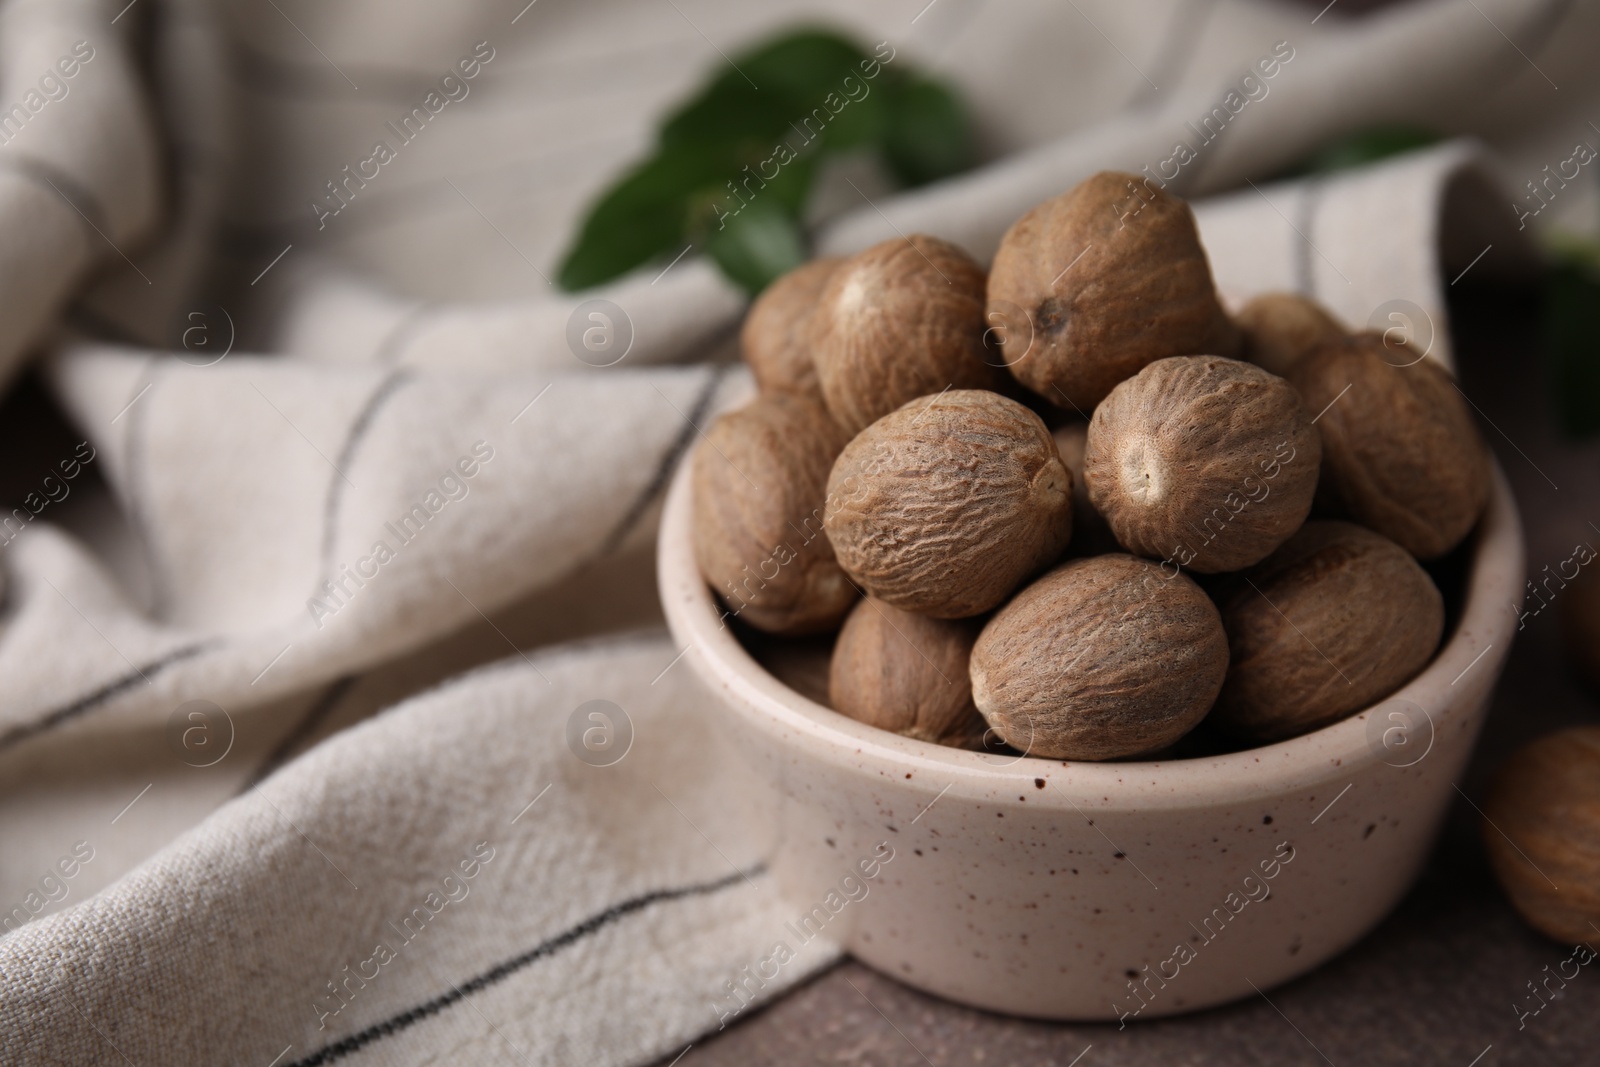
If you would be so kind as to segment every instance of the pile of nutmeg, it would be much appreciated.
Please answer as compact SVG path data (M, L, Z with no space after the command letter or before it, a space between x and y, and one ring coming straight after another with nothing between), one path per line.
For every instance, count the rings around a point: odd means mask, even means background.
M1286 293L1260 297L1232 316L1221 306L1189 206L1130 175L1102 173L1025 214L1006 234L988 272L961 249L929 236L892 239L849 258L816 260L774 283L750 310L741 343L761 393L714 424L693 460L694 536L699 568L734 620L770 634L837 634L828 678L834 710L915 739L971 747L998 740L1027 755L1077 761L1138 757L1167 750L1203 721L1238 745L1302 735L1374 704L1412 679L1436 653L1446 620L1443 599L1422 562L1446 555L1471 533L1489 498L1489 455L1452 376L1393 336L1349 332L1313 302ZM1131 182L1145 206L1125 213Z

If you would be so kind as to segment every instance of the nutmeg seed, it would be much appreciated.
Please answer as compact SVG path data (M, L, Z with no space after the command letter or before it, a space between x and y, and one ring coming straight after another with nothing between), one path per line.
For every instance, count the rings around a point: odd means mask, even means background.
M818 401L800 394L776 392L759 395L743 408L722 415L712 426L693 460L693 534L696 556L702 575L736 617L771 633L798 634L821 632L836 626L858 597L835 560L831 544L821 528L823 498L828 472L844 437Z
M1219 303L1189 205L1134 175L1103 171L1024 214L1006 233L992 263L987 292L990 320L1006 323L1000 349L1015 378L1054 403L1087 412L1116 385L1159 358L1195 354L1236 355L1240 334Z
M1324 344L1291 375L1308 410L1321 413L1318 423L1323 443L1323 467L1318 499L1326 507L1392 539L1420 559L1438 558L1459 543L1471 530L1487 504L1489 492L1488 453L1460 391L1446 370L1396 341L1387 345L1381 334L1367 332Z
M1228 666L1227 644L1219 614L1207 595L1186 575L1165 573L1159 565L1122 553L1064 563L1018 593L983 629L971 655L971 676L975 702L986 720L1007 743L1029 755L1060 759L1103 760L1147 754L1172 744L1202 720L1216 698Z
M1205 573L1237 570L1263 559L1301 527L1313 503L1321 458L1320 438L1295 389L1283 380L1247 363L1210 356L1185 356L1158 360L1118 385L1094 413L1087 434L1085 473L1089 496L1123 546L1134 553Z
M1243 338L1241 356L1250 362L1280 377L1286 377L1322 343L1344 337L1347 331L1326 309L1314 301L1295 293L1271 292L1255 297L1234 316Z
M1376 533L1345 522L1311 521L1267 559L1238 578L1218 598L1233 660L1212 720L1233 735L1261 743L1295 736L1337 721L1394 693L1424 668L1437 649L1444 627L1443 599L1430 577L1404 549Z
M949 388L993 388L999 381L998 371L986 362L984 310L985 275L981 267L963 250L937 238L917 235L884 241L844 261L824 287L810 325L810 341L820 387L828 408L840 425L852 434L911 400Z
M830 702L834 710L870 725L922 741L975 748L987 728L973 703L967 665L979 627L973 621L936 619L902 610L870 597L859 602L846 619L835 645L829 677Z
M742 353L762 391L785 390L820 394L809 338L809 325L825 283L844 260L840 257L828 257L810 261L778 278L752 303L741 330L740 340Z
M1535 928L1559 942L1594 944L1600 924L1600 727L1569 728L1535 741L1516 752L1498 772L1485 801L1483 835L1493 870L1517 911Z
M950 619L978 614L997 606L1024 578L1058 557L1071 533L1071 482L1050 435L1037 415L1014 401L983 390L951 390L933 397L917 399L874 423L847 444L829 475L824 525L841 567L869 593L902 609Z

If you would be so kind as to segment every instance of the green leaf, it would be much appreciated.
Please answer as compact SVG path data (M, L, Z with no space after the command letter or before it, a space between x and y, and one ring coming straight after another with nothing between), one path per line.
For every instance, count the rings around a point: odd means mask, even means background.
M884 148L886 160L894 174L907 185L916 186L944 178L969 168L974 155L968 119L964 106L951 90L939 83L921 76L912 76L885 88L888 94Z
M725 228L712 232L705 247L725 274L744 288L753 298L774 280L803 263L807 257L799 225L794 218L784 212L774 199L755 200L735 216L728 219Z
M660 143L665 148L698 148L726 152L746 152L785 136L795 107L777 93L760 94L734 72L729 71L727 76L719 77L712 85L669 116L660 132Z
M868 57L857 45L838 34L821 28L786 32L736 57L734 61L761 93L772 92L808 106L816 103L829 92L838 91L845 76L859 73L858 64Z
M784 126L796 136L790 143L797 146L815 137L816 147L827 151L845 150L875 141L883 127L884 111L881 95L860 68L870 59L862 49L837 34L818 29L787 35L754 52L739 63L765 93L773 92L784 99Z
M606 282L683 243L687 238L691 204L698 193L702 199L725 181L726 161L704 153L685 151L663 151L637 167L601 197L588 214L580 234L559 268L559 283L568 291L586 288Z
M1420 127L1396 124L1371 127L1326 143L1294 168L1292 174L1312 174L1325 173L1367 165L1378 160L1416 150L1438 142L1441 138L1434 132Z
M789 215L796 218L800 217L815 171L815 155L795 159L788 164L777 167L777 173L757 195L763 197L770 197ZM759 174L772 173L772 167L765 164L753 169Z
M655 155L633 168L593 205L560 269L560 285L570 290L600 284L692 242L706 248L730 277L753 292L802 259L803 243L800 227L816 166L827 155L870 147L882 151L890 168L910 185L935 180L970 165L972 140L960 101L938 82L885 67L849 39L826 29L807 28L775 36L722 62L701 89L664 118Z
M872 139L881 125L881 108L859 66L868 56L845 38L827 31L811 30L784 35L731 58L706 89L669 115L660 133L663 146L695 145L734 150L744 156L756 151L769 155L777 140L785 139L797 147L812 138L843 149Z
M795 143L820 131L816 143L825 151L845 152L859 147L881 144L889 128L890 110L883 86L858 75L847 75L849 81L841 81L840 86L823 97L796 120L795 124L799 129Z
M1547 277L1543 295L1543 330L1547 363L1561 431L1570 438L1582 440L1600 432L1600 248L1558 250L1558 264Z
M708 187L697 193L691 204L687 233L698 245L707 243L710 233L724 228L730 219L758 201L765 201L767 208L775 205L788 216L799 219L814 175L814 165L811 158L795 158L785 165L771 156L743 167L717 187Z

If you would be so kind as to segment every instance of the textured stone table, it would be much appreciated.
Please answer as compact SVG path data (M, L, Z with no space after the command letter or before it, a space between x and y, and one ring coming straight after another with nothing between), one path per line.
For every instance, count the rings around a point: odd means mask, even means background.
M961 1008L910 989L849 961L688 1051L680 1067L827 1064L917 1065L1204 1065L1429 1065L1600 1064L1600 973L1587 968L1520 1030L1514 1004L1525 1004L1528 983L1567 958L1570 949L1544 940L1526 928L1504 902L1487 869L1474 811L1459 799L1421 882L1391 917L1352 950L1310 975L1256 999L1198 1014L1128 1026L1044 1024ZM1590 520L1600 526L1600 444L1576 447L1557 440L1537 343L1537 308L1533 295L1467 289L1457 295L1454 313L1464 387L1483 413L1479 423L1513 483L1527 532L1530 574L1566 558L1580 539L1600 544ZM1462 789L1476 800L1488 774L1516 744L1563 725L1600 722L1600 698L1583 690L1562 661L1559 618L1553 608L1527 619L1496 695L1488 725Z

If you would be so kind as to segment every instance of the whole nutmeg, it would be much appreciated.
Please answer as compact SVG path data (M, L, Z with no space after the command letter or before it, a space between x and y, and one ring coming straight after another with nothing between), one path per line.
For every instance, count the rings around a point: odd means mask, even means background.
M843 261L842 257L827 257L811 261L778 278L752 303L741 329L740 340L742 354L761 390L787 390L820 394L808 333L812 316L825 283Z
M861 600L845 621L835 645L829 677L830 704L836 711L870 725L919 740L963 747L977 747L987 727L973 703L967 664L980 627L970 620L942 620L907 612L870 597Z
M1311 521L1266 560L1234 581L1218 598L1233 660L1212 720L1235 737L1265 743L1295 736L1337 721L1392 694L1422 670L1437 649L1444 627L1443 599L1429 576L1406 551L1382 536L1347 522Z
M1210 269L1188 205L1136 176L1104 171L1023 215L1004 236L991 267L987 295L990 321L1006 325L999 333L1003 359L1017 379L1052 402L1083 411L1091 410L1119 383L1159 358L1195 354L1236 355L1239 333L1217 300Z
M1291 376L1308 410L1318 413L1324 452L1318 502L1390 538L1421 559L1438 558L1468 535L1486 506L1489 493L1489 456L1463 397L1446 370L1397 342L1386 344L1382 334L1365 332L1320 346Z
M857 599L856 592L835 561L832 548L820 525L828 470L843 444L843 435L818 401L800 394L777 392L758 396L744 407L719 417L693 458L693 539L700 572L734 616L770 633L799 634L819 632L835 627Z
M1342 338L1349 332L1318 303L1296 293L1272 292L1255 297L1234 316L1243 337L1241 355L1250 362L1278 376L1286 377L1317 347L1325 342Z
M1117 386L1096 410L1088 428L1085 473L1089 496L1123 546L1134 553L1205 573L1237 570L1262 560L1301 527L1314 501L1321 457L1320 438L1295 389L1286 381L1246 363L1208 355L1160 359Z
M1570 728L1539 739L1517 751L1497 773L1484 804L1483 834L1491 864L1501 885L1522 917L1545 935L1564 943L1595 942L1600 924L1600 727Z
M869 593L904 610L946 618L973 616L996 607L1025 577L1057 558L1071 534L1071 482L1051 437L1038 416L1015 401L981 390L953 390L911 402L875 422L846 445L829 475L824 525L841 567Z
M1087 437L1087 423L1074 422L1062 425L1052 431L1060 457L1072 478L1073 517L1070 550L1073 556L1092 556L1121 550L1104 518L1090 500L1084 475L1084 465Z
M844 261L825 284L810 324L810 344L820 387L830 412L851 435L911 400L949 388L993 388L999 380L998 372L986 361L984 307L985 276L982 267L957 246L930 236L916 235L884 241Z
M1200 722L1215 701L1228 665L1228 648L1218 611L1204 592L1186 576L1123 553L1069 561L1020 591L982 630L971 656L973 699L986 720L1007 743L1029 755L1060 759L1103 760L1148 754L1172 744Z

